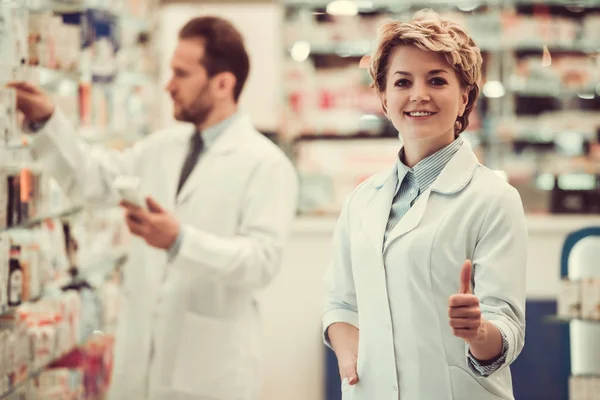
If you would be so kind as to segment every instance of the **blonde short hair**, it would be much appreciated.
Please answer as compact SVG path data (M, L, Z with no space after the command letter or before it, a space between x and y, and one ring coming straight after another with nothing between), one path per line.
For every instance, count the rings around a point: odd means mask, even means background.
M456 72L460 82L463 87L469 88L468 102L463 115L457 118L455 126L455 134L459 135L468 127L468 118L479 95L479 84L481 77L482 59L480 50L461 24L441 18L438 14L430 10L421 10L415 14L413 20L409 22L394 21L385 23L379 30L376 48L371 58L369 72L374 81L372 86L381 94L385 92L389 62L389 57L393 49L401 45L411 45L426 51L432 51L441 53Z

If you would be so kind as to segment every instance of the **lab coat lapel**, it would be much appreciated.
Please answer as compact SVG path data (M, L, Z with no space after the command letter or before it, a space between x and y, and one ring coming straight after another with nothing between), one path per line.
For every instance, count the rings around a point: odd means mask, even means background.
M433 183L431 189L432 193L438 193L444 195L453 195L463 190L471 181L479 164L479 161L466 140L463 144L441 172L437 179Z
M390 210L398 180L396 165L389 171L381 174L375 178L372 184L375 192L368 203L365 209L362 220L362 228L373 245L376 252L381 255L383 244L383 239L389 216Z
M385 251L394 241L418 227L426 211L430 196L434 193L442 195L453 195L464 189L470 182L479 163L473 152L467 143L464 143L448 163L429 189L422 193L414 204L392 230L388 236L384 250Z
M179 205L186 201L202 183L204 174L210 173L210 163L222 157L230 156L238 149L244 146L244 136L252 126L250 119L245 115L241 115L238 119L231 124L221 135L216 141L212 147L207 149L201 156L193 170L181 189L177 197L176 203ZM179 178L178 174L176 184ZM222 178L227 179L227 177Z
M394 227L388 235L384 250L385 251L393 241L410 232L418 226L424 216L431 191L429 189L422 193L413 205Z

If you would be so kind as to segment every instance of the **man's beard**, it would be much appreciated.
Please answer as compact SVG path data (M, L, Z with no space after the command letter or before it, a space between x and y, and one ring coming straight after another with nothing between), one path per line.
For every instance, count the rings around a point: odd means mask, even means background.
M201 106L196 104L188 109L182 107L175 115L175 119L182 122L188 122L193 124L198 125L204 122L212 111L215 105L211 104L206 104Z
M192 105L188 107L181 105L179 110L174 115L175 119L179 121L192 123L198 125L206 121L206 120L214 108L214 104L210 101L210 97L208 94L208 86L205 86L196 98Z

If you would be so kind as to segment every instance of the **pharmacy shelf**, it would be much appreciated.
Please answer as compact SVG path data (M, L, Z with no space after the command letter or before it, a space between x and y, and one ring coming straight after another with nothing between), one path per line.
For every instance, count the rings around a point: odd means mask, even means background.
M156 81L155 77L149 74L133 71L116 71L114 75L106 76L95 75L91 72L63 70L55 69L39 66L29 66L36 81L38 81L41 85L46 86L66 81L74 82L87 81L103 85L146 85L151 84Z
M146 62L146 56L156 61L153 35L140 37L152 33L157 25L159 0L126 1L88 0L0 0L1 6L16 7L15 14L20 17L24 14L62 15L66 18L94 21L104 19L115 26L115 39L124 45L118 51L131 50L117 54L126 64L115 65L115 71L103 69L89 60L86 53L77 54L78 64L62 64L65 69L71 66L71 70L58 70L40 66L14 65L0 66L0 84L16 80L30 81L42 85L47 92L63 96L74 104L88 93L78 93L78 86L88 84L92 91L99 88L97 93L109 98L116 89L122 89L114 96L118 97L115 101L128 101L127 95L134 95L133 101L144 95L149 86L155 88L158 80L151 61ZM76 255L76 267L71 268L44 286L41 296L24 303L43 302L56 296L63 291L88 287L93 291L110 276L118 271L127 258L127 245L119 240L119 244L112 243L113 237L101 237L103 244L96 241L97 230L121 228L119 221L113 221L112 213L104 225L95 225L86 239L93 240L97 250L80 248ZM96 145L129 144L142 138L148 123L145 119L136 125L137 136L130 133L134 126L128 131L114 121L115 125L106 124L114 129L103 129L97 121L91 121L96 129L78 130L80 139ZM30 229L50 220L74 220L80 213L114 209L116 204L77 204L59 209L45 205L40 210L53 210L14 226L0 228L0 232L13 232ZM45 365L32 365L20 375L22 380L3 393L0 389L0 400L16 397L15 393L28 387L30 382L40 376L44 370L61 359L70 352L87 345L102 332L79 333L82 337L70 351L60 355L56 352L48 357L52 361ZM29 154L36 135L23 135L16 142L0 146L0 159L11 168L26 166L33 169L39 167ZM6 310L0 310L0 318L9 313L20 312L18 306ZM87 128L87 124L81 123L74 113L74 126ZM143 52L143 61L131 52L138 49ZM89 34L99 31L95 24ZM20 127L16 127L14 136L18 136ZM72 231L75 240L79 239L77 232ZM82 32L88 26L81 26Z
M69 285L75 285L81 282L89 280L92 284L97 283L111 273L118 266L126 261L128 257L128 252L126 248L115 251L111 251L109 255L95 261L86 263L84 266L75 268L72 279L65 279L64 282L52 282L51 287L55 289L65 287ZM5 308L4 310L0 310L0 318L12 314L23 304L34 303L48 297L48 293L44 293L39 297L25 302L18 306Z
M542 52L546 49L550 52L596 53L600 51L600 45L593 45L586 41L585 43L568 45L533 43L513 44L515 45L498 43L494 44L487 44L482 42L479 46L482 51L486 52L501 52L506 51L529 52L533 51ZM370 54L372 50L372 44L360 41L355 41L351 42L344 42L317 44L310 44L310 55L324 56L355 57L361 57ZM289 52L295 44L288 45Z
M12 386L9 390L2 394L0 394L0 400L7 399L14 393L24 387L28 383L32 380L40 376L43 371L47 368L47 364L46 366L36 370L31 373L22 381Z
M360 130L353 133L337 133L333 132L321 133L308 133L306 132L293 137L293 142L297 144L303 142L326 140L335 141L369 140L398 140L398 133L393 126L389 132L371 133L367 130L361 131ZM464 135L471 135L476 137L481 136L484 132L473 130L468 130L463 132Z
M574 42L570 44L546 43L539 42L533 43L507 44L498 46L495 50L523 52L542 52L547 50L551 53L587 53L594 54L600 52L600 45L596 44L589 39L583 39L579 42Z
M139 133L134 133L130 131L120 131L102 130L87 129L81 131L79 136L82 140L91 145L111 145L115 144L120 145L131 145L145 137L145 134ZM25 151L30 150L35 140L35 135L28 135L25 143L20 142L10 143L4 143L0 145L0 153L3 151ZM14 166L16 168L20 168L16 162Z
M98 333L95 331L87 337L82 340L78 345L67 352L57 357L47 364L38 369L35 370L27 375L27 377L22 381L12 386L9 390L4 393L0 394L0 400L3 400L8 398L14 393L25 386L32 380L40 376L46 369L46 368L64 357L65 355L78 348L85 347L89 343L90 343L98 336L103 336L103 333Z
M573 318L559 316L551 315L553 316L548 316L544 318L544 322L551 324L569 324L572 322L580 322L600 324L600 319Z
M419 0L408 2L402 2L391 0L372 0L374 1L354 2L360 11L371 11L373 10L392 11L414 8L432 7L439 6L444 6L448 8L456 8L463 5L473 6L473 0L455 0L450 3L444 0ZM325 8L334 0L283 0L284 6L290 6L316 8ZM478 3L484 5L492 4L497 5L502 5L504 0L483 0Z
M87 10L99 10L108 12L117 18L127 20L128 23L136 23L145 26L150 26L151 22L146 16L133 14L125 10L120 10L114 7L110 7L107 5L98 4L94 5L93 2L88 2L81 0L12 0L15 5L24 6L31 12L35 12L52 11L59 14L81 13ZM10 2L11 0L4 0Z
M398 10L417 9L428 7L437 7L449 9L456 8L462 10L470 11L483 6L528 6L526 5L568 6L568 5L588 8L591 7L600 7L600 0L581 0L568 2L564 0L481 0L477 2L470 0L455 0L451 2L444 0L418 0L410 2L400 2L396 0L372 0L374 1L356 2L359 11L385 10L393 12ZM284 5L289 6L317 8L325 8L334 0L283 0Z
M535 97L551 97L560 98L578 96L584 99L588 97L592 98L596 95L600 96L600 83L596 85L591 85L584 87L575 89L556 86L547 86L535 85L526 83L524 86L511 85L507 89L520 96Z
M586 8L595 7L600 7L600 0L560 0L506 0L504 3L508 5L517 5L521 6L536 5L558 6L569 7L582 7Z
M20 229L27 229L33 227L42 223L46 220L67 218L75 215L80 213L88 208L82 206L73 206L60 211L54 212L40 215L39 217L33 218L25 222L9 227L1 228L0 232L3 232Z

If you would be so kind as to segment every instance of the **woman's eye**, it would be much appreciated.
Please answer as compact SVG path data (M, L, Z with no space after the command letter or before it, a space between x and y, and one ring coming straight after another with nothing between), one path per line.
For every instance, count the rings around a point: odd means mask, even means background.
M410 85L410 81L407 79L400 79L395 82L395 86L400 87L405 87Z
M432 78L430 81L433 85L438 86L442 86L448 83L444 80L444 79L436 77L437 78Z

